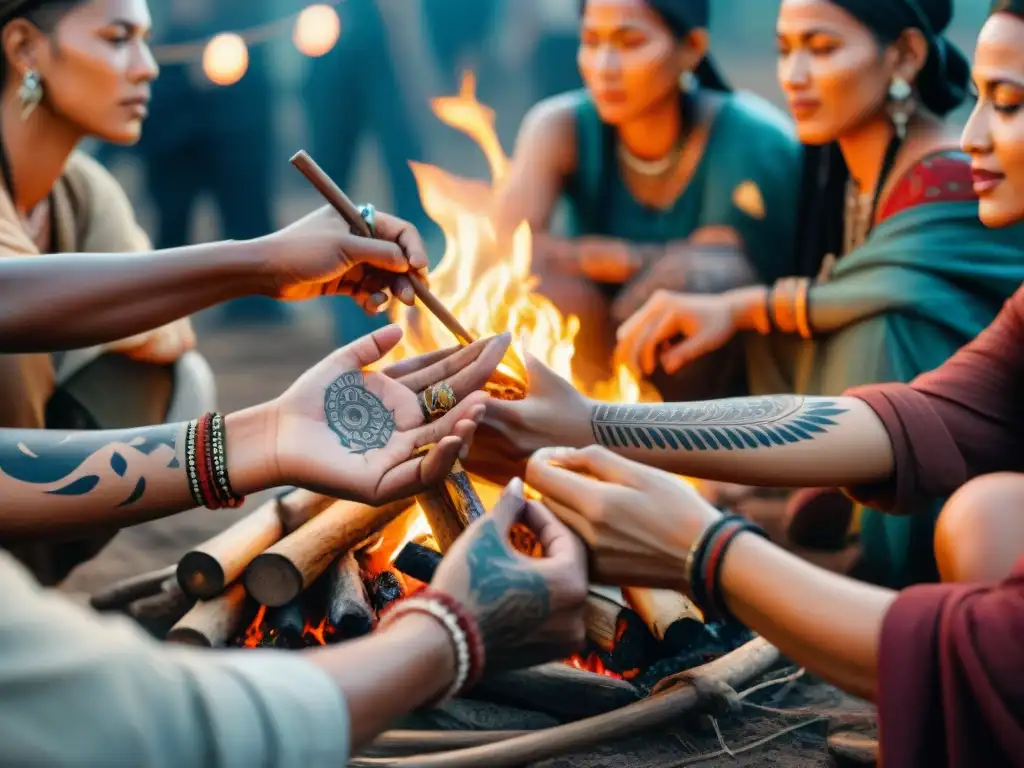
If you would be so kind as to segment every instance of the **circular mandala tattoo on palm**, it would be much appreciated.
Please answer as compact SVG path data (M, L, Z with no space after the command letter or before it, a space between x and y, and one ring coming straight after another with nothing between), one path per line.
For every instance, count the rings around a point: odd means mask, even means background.
M329 385L325 393L324 410L328 426L338 435L343 446L355 453L362 454L374 449L384 448L388 444L396 429L393 413L387 409L379 398L365 388L363 372L359 371L345 372Z

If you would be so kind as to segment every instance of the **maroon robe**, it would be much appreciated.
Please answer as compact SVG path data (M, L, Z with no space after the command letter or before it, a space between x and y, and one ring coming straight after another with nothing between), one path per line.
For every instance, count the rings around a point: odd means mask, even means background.
M997 585L920 585L903 591L885 617L880 648L878 701L882 756L888 768L915 768L1024 766L1024 556L1008 579ZM895 471L890 482L850 491L861 502L884 510L910 512L924 499L947 496L972 477L999 471L1024 471L1024 305L1023 288L1008 301L992 325L938 369L907 384L886 384L857 388L849 393L867 402L885 424L894 445Z

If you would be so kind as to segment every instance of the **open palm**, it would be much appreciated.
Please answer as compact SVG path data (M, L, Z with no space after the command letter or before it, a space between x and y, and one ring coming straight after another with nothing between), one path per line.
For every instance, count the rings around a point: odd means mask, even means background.
M401 339L401 329L391 325L342 348L303 375L276 401L276 436L274 449L280 475L292 484L336 496L377 503L412 495L442 480L460 454L467 448L485 409L483 392L469 392L455 408L434 423L426 423L416 391L386 373L363 370L386 354Z

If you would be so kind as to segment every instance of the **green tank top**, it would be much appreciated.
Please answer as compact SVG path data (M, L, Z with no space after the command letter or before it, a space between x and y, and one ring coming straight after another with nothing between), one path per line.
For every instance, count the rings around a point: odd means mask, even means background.
M732 226L743 239L748 256L764 283L795 272L794 247L795 216L800 174L801 149L788 118L768 102L749 93L729 93L712 121L705 150L686 188L668 209L655 209L636 200L623 181L617 159L615 130L601 121L596 107L585 90L574 93L578 166L567 182L562 196L568 210L568 236L591 235L613 237L637 243L661 243L688 238L695 230L709 226Z

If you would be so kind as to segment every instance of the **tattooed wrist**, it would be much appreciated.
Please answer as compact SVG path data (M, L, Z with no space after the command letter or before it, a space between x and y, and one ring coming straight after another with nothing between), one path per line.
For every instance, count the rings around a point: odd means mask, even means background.
M468 552L469 588L467 607L475 614L487 648L505 648L519 644L533 631L547 620L550 610L550 596L546 581L540 573L524 564L509 548L496 523L489 520L478 524L480 529Z
M824 399L811 399L790 395L767 397L735 398L684 404L628 405L597 404L592 408L591 423L595 441L600 445L614 449L666 450L671 451L763 450L812 440L837 425L836 417L846 412L845 408L835 401Z

